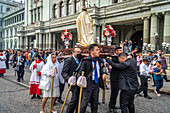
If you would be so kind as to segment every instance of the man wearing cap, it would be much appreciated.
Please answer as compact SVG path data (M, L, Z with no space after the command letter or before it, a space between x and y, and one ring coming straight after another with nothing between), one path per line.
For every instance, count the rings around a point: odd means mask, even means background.
M148 65L148 59L143 59L143 61L141 65L140 66L140 73L141 77L140 75L141 83L141 84L138 90L137 91L137 95L139 96L143 96L139 93L141 93L142 90L144 94L144 97L148 99L153 99L149 96L148 95L147 91L148 87L148 79L150 75L148 75L153 73L151 72L150 71Z
M116 108L117 110L116 105L116 101L119 90L118 87L118 82L119 70L115 68L112 68L111 71L110 78L111 88L111 92L109 106L110 112L116 112ZM115 50L116 55L120 55L118 54L122 53L122 47L116 47ZM114 57L116 58L112 58L112 61L115 63L120 63L118 59L118 57Z

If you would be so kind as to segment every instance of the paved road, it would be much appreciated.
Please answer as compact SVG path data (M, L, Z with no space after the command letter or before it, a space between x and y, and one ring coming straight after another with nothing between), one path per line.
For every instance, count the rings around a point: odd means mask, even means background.
M23 83L22 81L19 85L17 81L16 83L16 78L13 70L11 69L7 71L7 72L3 78L1 76L0 81L0 113L39 113L39 112L41 108L41 100L37 99L30 100L31 96L28 95L29 91L28 82L29 84L30 72L27 70L25 73L25 79ZM142 97L135 98L135 101L136 113L170 113L170 95L164 95L163 93L161 97L157 97L153 92L149 92L149 95L153 98L152 100L148 100ZM98 112L101 113L109 113L108 105L110 96L110 90L107 90L106 93L106 104L103 104L99 105L99 109ZM58 111L58 113L62 105L58 103L57 103L55 107ZM48 113L49 111L49 107L50 101L48 100L46 107L46 112ZM102 90L100 90L100 97L99 99L101 103L102 94ZM64 93L63 97L64 99L67 90L67 84ZM90 107L87 108L87 113L90 113ZM117 106L119 106L119 98L118 96L117 102ZM71 95L71 94L70 93L68 100L69 102ZM110 86L108 83L108 87L110 88ZM67 106L67 104L65 107L66 110ZM120 109L118 112L120 113ZM62 112L65 113L65 112L66 111Z

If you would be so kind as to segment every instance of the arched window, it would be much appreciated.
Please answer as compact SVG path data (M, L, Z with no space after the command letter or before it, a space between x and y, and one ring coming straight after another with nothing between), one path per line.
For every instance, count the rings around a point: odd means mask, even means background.
M63 2L61 2L60 7L60 17L63 17L64 13L64 6Z
M53 7L53 17L56 18L57 18L57 7L56 3Z
M76 13L80 12L81 11L80 8L80 0L76 0Z
M67 7L67 15L73 14L72 13L72 0L68 0Z

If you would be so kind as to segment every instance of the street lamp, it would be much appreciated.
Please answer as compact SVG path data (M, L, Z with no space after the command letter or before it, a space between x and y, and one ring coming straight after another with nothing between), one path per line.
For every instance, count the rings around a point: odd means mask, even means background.
M151 50L151 46L153 45L149 44L148 45L148 50Z
M167 53L170 53L169 50L170 44L168 43L166 43L166 49Z
M154 33L155 37L155 53L157 50L157 43L158 33L156 33L158 32Z
M145 43L143 44L144 48L144 54L146 51L147 43Z
M163 42L162 45L162 50L165 51L166 43L167 42Z

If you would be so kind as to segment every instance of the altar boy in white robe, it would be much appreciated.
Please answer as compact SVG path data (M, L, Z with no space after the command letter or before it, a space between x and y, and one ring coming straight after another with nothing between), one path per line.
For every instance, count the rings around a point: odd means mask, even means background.
M5 64L6 57L3 53L3 50L0 50L0 77L4 75L5 72L6 74L6 62Z
M36 54L34 57L34 61L32 63L30 67L30 69L32 73L31 75L29 85L30 83L30 90L29 95L33 95L31 98L31 99L36 98L36 94L37 94L37 98L41 99L40 95L42 95L42 91L43 90L39 89L39 87L41 76L41 72L40 72L44 66L44 62L40 60L40 58L41 60L40 55Z
M51 56L51 60L48 60L47 62L41 71L42 76L42 80L43 79L50 82L50 84L53 84L52 83L52 76L54 76L53 90L52 105L52 111L53 113L57 113L57 111L55 111L53 107L54 105L55 98L59 96L59 77L57 69L58 70L59 70L58 67L56 60L56 55L52 53ZM50 85L49 89L48 90L44 90L43 94L43 98L42 103L41 112L39 113L45 113L44 109L46 102L49 97L51 97L51 86L53 85Z

